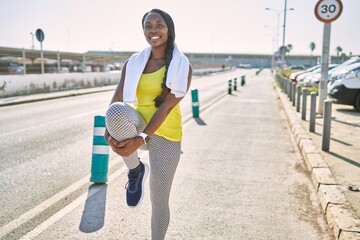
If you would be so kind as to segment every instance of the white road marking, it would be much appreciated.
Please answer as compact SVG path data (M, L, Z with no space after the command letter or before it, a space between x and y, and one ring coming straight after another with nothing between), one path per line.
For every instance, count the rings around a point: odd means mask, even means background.
M87 198L89 198L98 192L101 188L100 185L99 187L94 189L93 191L87 192L82 195L69 204L65 207L53 215L45 221L29 232L21 238L19 239L22 240L28 240L33 239L39 235L59 220L61 219L81 204L86 201ZM124 166L112 174L109 178L108 184L109 184L120 175L127 170L127 166Z
M56 203L62 199L66 196L77 190L84 185L88 183L90 178L90 174L89 174L84 177L78 181L68 187L62 191L51 197L47 199L35 207L24 213L16 219L15 219L7 224L1 228L0 235L0 239L7 234L13 230L17 228L22 224L28 221ZM109 169L117 163L116 161L110 161L109 165Z
M36 129L38 129L43 126L60 122L64 122L64 120L68 119L72 119L94 114L100 113L104 111L104 109L102 108L97 110L91 111L84 113L70 116L70 117L58 119L51 121L37 124L37 125L32 126L24 128L14 130L9 132L4 133L0 134L2 135L2 137L9 135L16 134L21 132L28 131Z
M46 200L42 203L38 205L34 208L23 214L19 217L6 225L1 229L0 238L1 238L13 230L17 228L22 224L28 221L56 203L88 182L90 178L90 174L89 174L77 182L50 198ZM102 188L95 188L94 191L89 192L85 193L63 208L32 230L22 237L20 240L24 240L33 239L55 223L62 218L72 211L82 203L92 196ZM204 105L202 111L211 108L218 103L220 99L226 96L226 94L222 94L214 99L210 102ZM109 176L108 185L110 183L128 169L124 166ZM184 127L189 124L192 117L186 116L183 121ZM115 160L109 163L109 168L114 165ZM148 152L146 151L139 154L139 157L143 156ZM78 117L83 116L83 114L79 114Z

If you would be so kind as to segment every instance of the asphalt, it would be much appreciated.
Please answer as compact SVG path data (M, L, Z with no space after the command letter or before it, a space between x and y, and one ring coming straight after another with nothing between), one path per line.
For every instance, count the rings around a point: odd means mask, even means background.
M231 192L234 196L237 202L242 202L243 209L231 207L234 202L223 196L217 196L215 192L200 192L198 197L195 191L206 187L205 177L213 178L210 184L219 191L229 184L228 178L216 175L230 170L230 175L236 174L230 169L236 165L235 161L227 162L225 171L215 162L246 155L244 144L257 144L242 139L241 120L238 128L239 117L245 117L235 112L254 113L255 121L261 119L261 114L256 115L251 108L241 109L242 107L256 103L262 103L261 99L250 98L239 100L239 95L246 92L241 90L231 96L226 96L197 119L186 126L184 136L197 132L193 138L186 137L182 159L185 163L179 165L179 173L174 183L174 189L181 189L174 196L176 200L174 210L175 220L181 224L169 229L170 239L287 239L269 237L271 230L265 226L281 222L286 223L292 220L287 218L271 219L267 222L262 219L263 227L269 232L257 235L261 238L241 237L237 234L260 234L246 230L247 225L236 224L232 226L231 221L237 221L247 216L250 218L244 220L257 225L260 216L249 214L245 209L250 207L241 201L247 200L250 205L254 192L265 194L272 192L261 191L261 186L251 185L252 190L239 182L245 192ZM308 121L303 121L284 93L273 84L276 94L291 129L284 134L292 134L301 153L304 166L318 196L319 210L324 216L336 239L347 240L360 239L360 192L354 190L360 186L360 159L359 155L360 115L347 106L333 105L333 118L332 122L330 152L321 152L322 119L318 118L315 133L308 132ZM125 208L124 203L119 203L124 194L122 185L125 181L125 169L120 169L118 173L110 179L107 185L90 185L87 195L52 217L31 232L24 239L51 239L59 238L70 239L91 239L100 238L105 230L109 239L148 239L149 225L149 201L145 199L142 210L134 216L133 212ZM71 96L99 91L110 91L114 86L104 88L88 89L0 99L0 106ZM273 174L281 174L277 171L264 176L255 173L262 166L253 166L246 170L255 172L251 179L256 182L263 177L270 179ZM197 209L196 206L205 204L199 196L211 199L218 198L226 203L224 206L215 206L213 202L206 202L207 206ZM125 218L142 226L140 231L126 232ZM284 229L280 229L292 239L313 239L302 232L297 236L288 231L285 224ZM267 70L257 76L253 75L247 81L265 78L271 80ZM313 229L300 219L295 219L299 227ZM226 211L225 218L230 221L215 220L213 216L219 216ZM200 179L199 185L189 187L192 179ZM269 189L285 189L278 185L264 185ZM211 174L205 170L208 162L204 160L210 160ZM282 199L290 202L294 199L285 194ZM193 217L198 221L197 225L187 225L187 221L193 224ZM227 133L231 137L217 137L222 133ZM259 194L258 198L267 200L268 196ZM291 216L292 211L279 213ZM148 219L139 221L139 215ZM200 172L191 171L192 167L196 168ZM279 184L279 178L272 181ZM291 175L299 174L291 170ZM201 143L202 148L195 149ZM230 233L226 233L226 229L231 229ZM191 237L196 232L197 238ZM287 151L281 148L277 151ZM247 162L240 162L246 166ZM230 191L223 191L224 195ZM203 160L196 162L197 158Z

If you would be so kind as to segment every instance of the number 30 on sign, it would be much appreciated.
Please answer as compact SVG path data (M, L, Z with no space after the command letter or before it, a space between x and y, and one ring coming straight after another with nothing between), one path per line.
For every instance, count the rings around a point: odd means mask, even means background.
M316 5L315 8L315 15L319 21L326 23L330 23L335 20L341 15L343 8L342 2L339 0L319 0Z

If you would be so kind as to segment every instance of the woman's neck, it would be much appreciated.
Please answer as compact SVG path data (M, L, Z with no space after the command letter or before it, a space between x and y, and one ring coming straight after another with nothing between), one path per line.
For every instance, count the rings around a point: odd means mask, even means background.
M166 49L154 49L153 47L151 54L151 58L156 60L165 59L165 53Z

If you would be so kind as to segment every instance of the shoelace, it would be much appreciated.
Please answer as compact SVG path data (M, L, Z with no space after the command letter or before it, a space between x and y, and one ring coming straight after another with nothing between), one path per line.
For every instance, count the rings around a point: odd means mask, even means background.
M129 191L134 191L136 187L137 176L139 175L133 175L131 176L130 174L129 179L130 180L126 183L125 188L126 189L131 190Z

